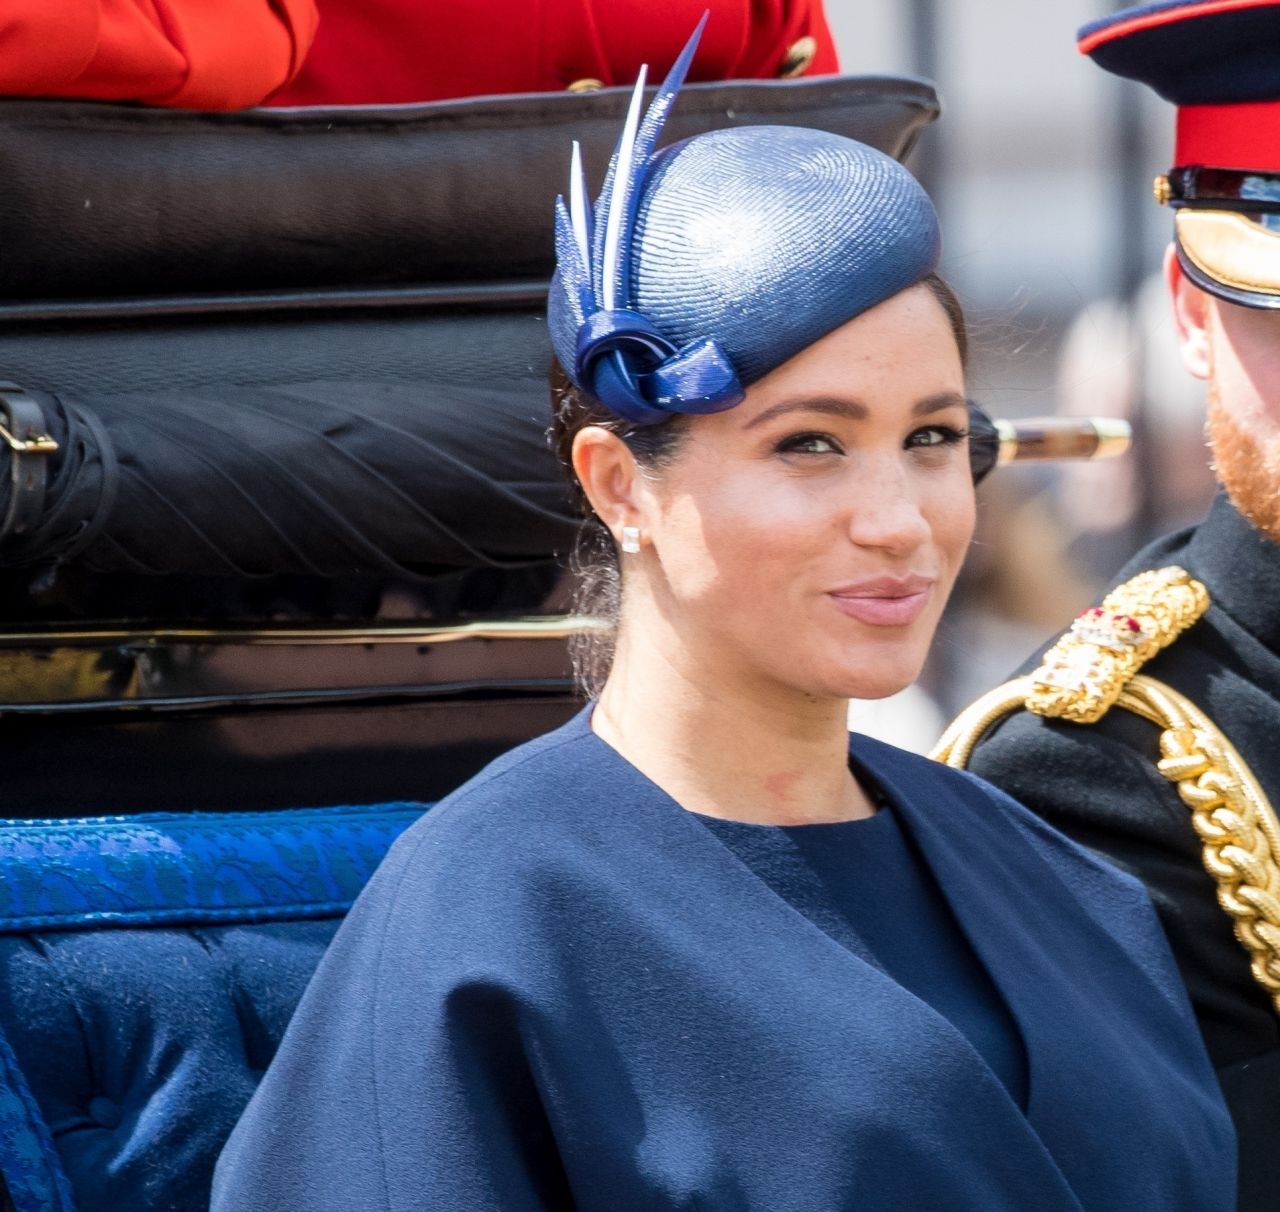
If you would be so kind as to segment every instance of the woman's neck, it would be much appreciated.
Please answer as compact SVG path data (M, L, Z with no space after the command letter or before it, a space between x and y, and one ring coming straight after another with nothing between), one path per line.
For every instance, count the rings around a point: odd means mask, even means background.
M592 716L593 731L686 809L706 815L763 824L786 825L834 822L870 816L875 807L848 770L847 702L813 698L784 688L744 684L702 654L683 653L678 644L646 642L623 632L609 677Z

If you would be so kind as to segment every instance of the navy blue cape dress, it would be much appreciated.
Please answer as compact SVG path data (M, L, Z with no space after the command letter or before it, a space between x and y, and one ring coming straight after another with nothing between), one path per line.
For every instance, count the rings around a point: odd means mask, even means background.
M535 1210L760 1212L1082 1212L1228 1212L1235 1204L1235 1140L1188 1003L1145 892L978 779L867 739L852 741L851 762L892 804L1021 1034L1028 1066L1025 1112L962 1032L847 942L837 941L760 879L724 842L591 732L587 715L506 755L433 809L398 841L339 931L299 1007L274 1062L223 1152L214 1184L213 1212L531 1212Z

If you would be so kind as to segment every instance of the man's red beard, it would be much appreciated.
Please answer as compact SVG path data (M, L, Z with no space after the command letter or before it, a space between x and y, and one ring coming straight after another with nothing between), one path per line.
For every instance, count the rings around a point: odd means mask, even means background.
M1280 431L1261 438L1222 403L1216 383L1210 379L1208 398L1208 431L1215 472L1236 508L1257 529L1273 541L1280 542Z

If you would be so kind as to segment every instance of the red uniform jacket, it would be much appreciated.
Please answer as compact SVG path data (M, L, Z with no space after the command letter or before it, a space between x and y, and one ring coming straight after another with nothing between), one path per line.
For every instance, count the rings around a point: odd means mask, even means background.
M198 109L227 110L256 104L298 72L314 37L317 23L316 0L0 0L0 95L73 97L109 100L136 100L158 105Z
M706 8L712 11L689 78L696 80L777 77L787 64L795 75L836 72L837 58L820 0L561 0L318 0L320 23L313 48L297 77L269 100L272 105L411 102L475 95L562 90L579 81L596 81L605 86L633 84L641 64L649 63L651 76L661 79Z
M232 109L256 104L293 105L413 102L479 94L561 90L579 81L629 85L643 62L660 79L706 7L713 11L690 76L705 80L834 72L838 64L820 0L553 0L0 0L0 95L83 97L202 109Z

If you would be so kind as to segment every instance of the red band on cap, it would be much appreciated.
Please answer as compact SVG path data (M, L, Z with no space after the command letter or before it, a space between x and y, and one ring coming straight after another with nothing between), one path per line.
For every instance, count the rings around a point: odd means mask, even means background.
M1204 165L1216 168L1280 173L1280 100L1274 101L1181 107L1178 111L1174 166Z
M1192 3L1141 14L1094 31L1077 42L1079 52L1088 55L1100 45L1150 29L1234 10L1276 5L1277 0L1202 0L1202 3Z

